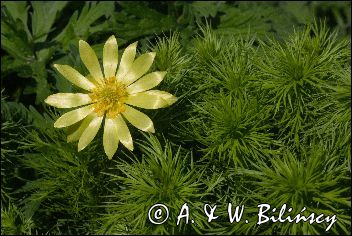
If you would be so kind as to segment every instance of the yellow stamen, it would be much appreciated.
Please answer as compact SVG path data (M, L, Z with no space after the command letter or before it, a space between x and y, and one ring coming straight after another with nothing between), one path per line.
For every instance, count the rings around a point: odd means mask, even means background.
M124 103L129 95L126 90L126 86L122 83L117 81L116 77L111 77L106 79L103 84L96 87L89 95L93 102L94 111L96 112L98 116L102 116L106 113L107 118L115 118L120 113L125 111L125 107Z

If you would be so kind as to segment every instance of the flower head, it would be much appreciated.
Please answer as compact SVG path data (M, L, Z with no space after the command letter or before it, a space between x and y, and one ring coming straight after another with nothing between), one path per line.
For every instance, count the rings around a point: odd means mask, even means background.
M120 142L130 150L133 150L133 141L129 130L125 122L125 119L134 126L143 131L154 133L154 128L152 120L145 114L133 108L133 106L148 109L156 109L165 107L174 103L178 99L172 95L164 91L151 89L159 84L165 76L166 72L158 71L146 74L153 62L155 56L154 52L146 53L135 59L137 42L130 45L125 49L118 67L118 45L115 37L111 36L104 45L103 52L103 73L97 57L93 49L83 40L79 40L79 52L82 61L87 68L90 74L86 76L84 76L68 65L61 65L55 64L54 67L68 80L77 86L87 91L87 93L58 93L50 96L44 101L50 105L59 108L69 108L78 107L78 108L64 114L54 123L54 127L59 128L67 127L76 123L82 121L78 128L66 138L68 142L78 141L78 151L83 150L95 137L105 117L103 140L104 150L110 160L114 154Z

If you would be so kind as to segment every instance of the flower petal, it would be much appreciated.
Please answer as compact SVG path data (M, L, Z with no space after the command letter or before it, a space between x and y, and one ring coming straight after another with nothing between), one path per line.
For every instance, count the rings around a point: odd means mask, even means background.
M110 78L115 76L118 60L118 47L116 39L114 35L110 37L106 42L103 49L103 60L104 74L106 79Z
M154 133L155 132L152 120L146 115L143 113L127 105L126 106L126 110L122 113L125 118L134 126L139 129L143 131L148 132Z
M106 118L105 121L103 139L103 144L105 152L109 159L111 160L116 151L118 147L119 139L117 134L119 133L117 123L115 119Z
M63 65L55 64L53 66L68 80L79 87L84 89L90 91L96 87L96 86L87 79L77 71L73 68L67 65Z
M86 78L87 79L96 86L100 85L99 84L94 78L91 74L89 74L85 76Z
M118 115L115 119L117 125L118 131L118 133L117 134L122 144L127 148L132 151L133 151L133 141L129 130L124 120L121 115Z
M157 71L148 74L144 76L143 77L127 87L127 92L130 94L132 94L148 90L158 85L163 79L166 74L166 72Z
M130 44L125 50L121 58L121 59L118 70L116 75L117 79L121 79L130 69L131 65L132 66L136 53L137 42L133 42L135 43Z
M87 116L87 117L82 120L82 122L78 128L73 132L67 136L67 140L68 144L70 142L78 141L80 138L82 134L88 126L92 120L92 119L96 117L97 116L93 113L92 113Z
M69 126L83 119L92 112L93 112L94 109L92 105L88 105L81 108L76 109L72 111L68 112L63 115L54 123L54 127L57 128L61 128Z
M51 95L50 96L46 98L45 102L50 105L59 108L70 108L88 104L92 101L88 94L78 93L59 93Z
M98 116L100 117L95 117L90 123L81 136L78 143L78 151L80 151L84 149L94 138L99 130L100 127L103 119L103 116Z
M81 59L84 64L90 73L93 77L98 83L102 83L103 79L103 75L101 69L98 59L94 51L86 41L80 40L79 43L79 51Z
M154 53L156 52L149 52L151 53L146 53L138 57L133 63L129 71L123 79L122 77L122 81L127 85L129 85L135 81L147 72L150 68L154 60L156 54Z
M164 91L156 90L150 90L148 91L142 92L135 94L130 95L127 100L126 103L131 105L147 109L156 109L166 107L171 105L178 100L177 99L177 98L171 94Z

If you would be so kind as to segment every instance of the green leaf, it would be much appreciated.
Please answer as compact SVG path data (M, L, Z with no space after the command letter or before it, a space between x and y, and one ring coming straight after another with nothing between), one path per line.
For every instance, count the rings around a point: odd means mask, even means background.
M284 10L288 12L294 16L297 22L297 23L302 24L310 22L312 22L313 19L312 8L308 6L309 2L307 1L287 1L283 2L280 2L281 6Z
M50 94L50 89L47 80L47 73L45 65L45 63L41 61L37 61L33 63L32 63L31 67L32 69L33 77L36 81L37 82L36 87L36 104L42 103Z
M123 11L119 12L113 14L113 19L112 24L113 30L117 31L121 35L123 35L123 39L130 40L143 36L147 36L155 34L159 34L165 31L168 31L177 27L177 23L174 18L169 15L163 14L147 6L147 3L141 2L138 4L130 2L122 2L118 3L123 7Z
M96 23L101 17L105 16L105 19L109 19L110 16L114 10L114 2L98 2L100 3L92 2L86 2L81 12L75 11L70 18L69 22L60 34L54 39L62 44L64 49L67 49L70 43L76 44L79 39L83 39L86 40L91 34L101 32L109 29L108 23L106 20L99 24Z
M219 11L226 13L220 16L220 23L217 28L216 31L221 33L225 35L235 35L246 34L250 33L262 36L269 31L271 27L270 22L262 19L268 19L270 15L273 14L273 9L267 4L261 3L263 4L254 3L240 2L238 7L230 6L226 4L220 6Z
M26 26L18 19L16 21L11 14L6 8L2 8L1 13L2 14L1 21L1 47L6 51L12 56L17 59L23 61L23 63L28 62L34 59L33 51L32 50L32 46L28 39L25 29Z
M219 2L217 1L195 1L191 3L195 12L199 17L207 17L212 16L210 17L215 17L218 11Z
M90 28L97 20L103 16L107 17L108 18L114 10L114 2L100 2L98 3L94 2L90 3L86 2L85 6L83 7L82 11L75 24L75 31L77 36L83 37L87 38L87 34L89 33L94 33L98 31L92 32ZM102 24L94 26L97 28L101 31L106 29L106 27L102 27L103 24Z
M44 2L40 2L32 1L31 3L33 8L32 21L32 34L35 42L44 42L46 39L48 35L51 30L57 15L66 6L67 2L68 1L60 1Z
M27 24L28 18L28 11L29 7L26 2L27 1L4 1L0 3L2 4L0 5L5 6L8 11L13 18L15 20L19 19L23 24L27 33L28 33L28 36L30 36Z
M25 65L23 61L8 55L1 57L1 75L2 77L6 77L9 74L15 72L19 72L19 75L22 77L27 78L25 77L30 77L31 73L31 70L29 65L26 64Z

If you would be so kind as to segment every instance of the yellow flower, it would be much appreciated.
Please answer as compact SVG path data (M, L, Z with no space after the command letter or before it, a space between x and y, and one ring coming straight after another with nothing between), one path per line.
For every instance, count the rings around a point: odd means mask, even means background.
M158 71L143 75L148 71L152 64L155 56L154 52L146 53L140 56L135 60L137 42L130 45L125 49L118 68L118 45L115 37L111 36L104 45L103 52L103 74L97 57L93 49L83 40L79 40L79 52L82 61L87 68L90 74L86 76L81 75L78 71L67 65L61 65L55 64L54 66L68 81L89 92L85 93L58 93L50 96L44 101L50 105L59 108L68 108L79 107L79 108L66 113L59 118L54 124L54 127L59 128L67 127L76 123L82 121L78 128L66 138L68 142L78 141L78 151L83 150L95 137L105 117L103 140L104 151L110 160L114 154L120 141L128 150L133 150L133 143L131 135L124 119L140 130L153 133L155 132L152 120L148 116L132 107L133 106L148 109L156 109L165 107L174 103L178 99L168 92L157 90L150 90L161 82L167 72Z

